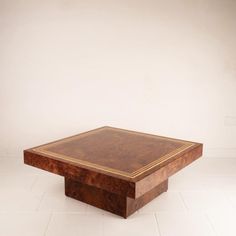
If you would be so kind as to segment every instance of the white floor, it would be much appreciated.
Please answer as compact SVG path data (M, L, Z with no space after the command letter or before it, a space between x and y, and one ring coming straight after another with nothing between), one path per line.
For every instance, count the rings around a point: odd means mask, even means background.
M24 165L22 159L18 158L0 158L0 236L62 236L66 235L73 236L98 236L126 236L212 236L236 236L236 158L208 158L204 157L184 169L169 179L169 190L157 198L127 219L124 219L96 208L64 196L64 179L59 176L51 174L29 166Z

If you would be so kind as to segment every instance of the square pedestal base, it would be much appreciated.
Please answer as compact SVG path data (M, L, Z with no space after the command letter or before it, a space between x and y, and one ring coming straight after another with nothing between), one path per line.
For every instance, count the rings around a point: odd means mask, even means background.
M102 209L123 217L126 218L142 207L149 202L162 193L167 191L168 187L168 179L163 182L154 188L143 195L136 199L131 198L112 193L96 187L88 185L72 180L68 178L65 178L65 195L67 196L86 203Z

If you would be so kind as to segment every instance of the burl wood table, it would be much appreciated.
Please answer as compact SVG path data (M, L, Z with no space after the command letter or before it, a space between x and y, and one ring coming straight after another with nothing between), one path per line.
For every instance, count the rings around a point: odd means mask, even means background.
M61 175L65 177L65 194L70 197L111 212L126 218L137 210L168 189L168 177L172 175L198 158L202 155L202 144L170 138L131 131L109 127L103 127L94 130L30 149L24 151L24 162L29 165Z

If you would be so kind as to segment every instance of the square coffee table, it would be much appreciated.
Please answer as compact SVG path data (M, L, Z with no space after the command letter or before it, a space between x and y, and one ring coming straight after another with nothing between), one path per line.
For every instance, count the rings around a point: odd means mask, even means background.
M65 195L116 214L126 218L137 210L168 189L168 177L175 173L201 156L203 145L198 143L170 138L126 130L110 127L103 127L93 130L47 144L32 148L24 151L24 163L65 177Z

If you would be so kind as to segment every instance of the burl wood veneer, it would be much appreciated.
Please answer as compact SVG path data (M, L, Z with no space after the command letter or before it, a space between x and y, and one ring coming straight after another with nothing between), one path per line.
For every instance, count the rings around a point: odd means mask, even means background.
M68 196L124 217L127 217L159 195L168 190L168 177L172 175L201 156L202 154L202 144L198 143L175 139L109 127L103 127L94 130L30 149L24 151L24 163L36 167L61 175L65 177L65 194Z

